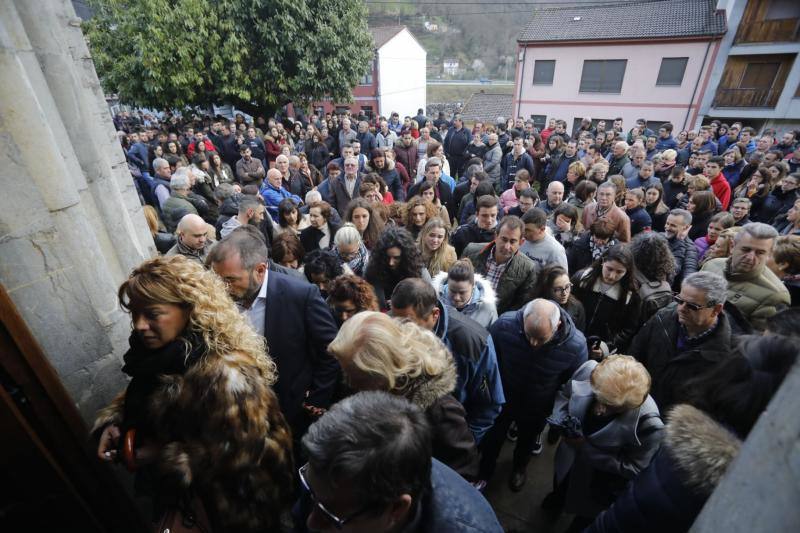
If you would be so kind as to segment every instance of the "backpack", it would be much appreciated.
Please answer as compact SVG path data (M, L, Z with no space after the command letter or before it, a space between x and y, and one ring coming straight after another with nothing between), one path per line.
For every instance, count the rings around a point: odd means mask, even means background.
M642 322L646 321L660 309L670 304L673 299L673 295L671 287L669 283L665 281L652 281L644 279L640 279L640 285L638 291L641 303Z

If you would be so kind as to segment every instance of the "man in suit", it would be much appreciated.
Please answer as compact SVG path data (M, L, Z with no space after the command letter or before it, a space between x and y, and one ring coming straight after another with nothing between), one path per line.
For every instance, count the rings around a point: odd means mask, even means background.
M267 248L260 234L247 226L235 230L216 245L206 262L227 284L229 293L256 331L266 337L269 355L276 362L279 379L274 386L283 413L293 432L296 443L301 438L310 422L328 408L339 377L339 365L327 352L327 347L337 334L337 328L333 317L316 286L270 268Z
M350 201L355 198L360 196L361 177L358 170L358 162L355 157L351 156L344 159L344 174L330 182L330 202L333 208L340 213L344 213Z

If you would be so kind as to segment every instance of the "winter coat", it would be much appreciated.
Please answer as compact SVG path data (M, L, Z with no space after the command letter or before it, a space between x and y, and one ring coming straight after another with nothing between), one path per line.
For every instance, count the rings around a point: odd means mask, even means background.
M664 187L663 202L671 209L677 208L680 200L679 196L684 197L687 192L687 183L682 183L678 184L669 179L664 182L663 187Z
M614 205L607 212L604 217L609 219L613 224L615 228L615 237L619 242L626 243L630 241L631 237L631 233L630 220L622 209ZM583 209L582 222L584 228L588 229L597 218L598 203L594 202Z
M762 330L766 329L768 319L785 307L790 306L790 297L787 288L773 272L764 266L760 269L749 273L736 274L730 273L730 259L724 258L718 258L707 261L703 266L702 270L716 273L726 278L728 284L727 301L735 305L755 329Z
M644 231L648 231L651 229L652 223L650 216L643 207L637 207L631 210L625 210L630 220L631 228L631 235L634 236Z
M613 289L603 293L599 292L598 279L591 281L591 267L577 273L572 277L573 289L573 294L583 305L587 315L587 322L585 332L587 336L596 336L615 347L623 354L631 339L640 326L640 301L637 293L629 290L623 297L620 293L623 289L619 283L615 285Z
M609 169L607 173L608 176L619 175L623 175L623 169L626 165L630 163L630 158L626 155L621 156L623 157L617 158L610 156L609 159Z
M490 179L495 183L500 179L503 173L502 165L503 159L503 155L501 146L499 142L497 142L487 150L483 156L484 162L484 171L488 174Z
M418 155L417 148L417 144L413 142L410 146L406 147L401 141L394 144L394 150L396 155L397 161L401 163L408 171L411 181L414 182L417 175Z
M725 178L728 182L732 190L739 184L740 180L740 176L745 163L744 159L738 162L731 165L727 165L722 169L722 173Z
M497 298L494 290L489 282L481 275L475 273L475 281L471 299L465 306L457 311L473 320L485 328L488 328L498 317L496 306ZM438 295L441 300L451 305L449 296L448 281L448 272L440 272L432 279L432 284Z
M627 352L645 365L651 376L652 384L650 393L662 410L682 401L683 387L686 381L717 366L731 355L731 328L729 318L725 312L719 314L716 328L709 335L691 343L684 338L678 339L682 329L678 323L677 304L670 304L651 317L634 337Z
M751 216L753 221L757 221L772 224L778 216L785 214L794 204L797 199L800 199L800 188L784 193L780 187L776 187L773 191L764 198L760 206L751 208Z
M216 531L260 531L278 529L280 516L290 496L293 479L291 435L262 366L249 355L235 353L225 354L209 352L182 374L162 375L153 393L148 397L146 412L154 443L160 449L154 467L159 471L157 494L174 493L191 488L201 499ZM100 411L95 423L96 432L111 424L123 427L126 392L121 393L107 408Z
M512 150L505 156L502 167L503 171L498 190L497 183L495 188L500 192L507 190L514 182L517 170L526 169L532 177L536 174L531 156L525 151L520 155L516 157Z
M668 413L662 447L651 462L616 500L611 507L598 516L585 533L680 533L688 531L730 464L738 453L742 443L736 436L705 413L689 405L678 405Z
M509 406L513 406L524 419L533 422L540 422L551 413L555 396L560 386L565 383L588 358L588 351L585 337L576 327L567 313L561 309L561 324L550 341L537 349L532 348L524 333L523 309L502 314L489 329L495 344L506 399Z
M680 286L684 278L693 273L698 271L697 249L692 241L688 238L681 239L676 237L667 240L671 251L674 258L676 267L675 272L675 276L671 283L674 290L680 290Z
M320 242L323 237L323 232L319 229L312 226L308 226L301 231L299 237L304 251L308 253L314 250L320 249ZM329 250L333 249L335 245L334 240L335 235L339 228L339 226L328 222L329 242L326 249Z
M551 161L545 168L545 178L542 184L542 189L546 189L550 182L556 181L560 182L569 188L566 178L567 176L569 166L574 162L579 160L577 154L571 157L568 157L564 154L560 159Z
M593 262L592 252L590 244L591 236L590 232L586 231L574 241L571 247L566 250L567 254L568 268L568 272L576 272L590 266Z
M197 215L198 211L192 203L184 196L178 196L176 193L172 192L169 198L164 204L162 208L162 219L166 228L169 233L175 233L178 224L182 217L188 214L193 214Z
M395 163L391 159L385 158L384 168L380 171L371 167L368 162L365 166L365 172L369 173L373 172L379 174L386 184L389 192L391 193L395 201L401 202L405 200L405 190L399 174L395 167Z
M537 289L537 268L535 263L524 254L518 251L509 261L495 289L497 296L497 310L499 314L521 308L535 297ZM486 276L487 272L486 264L490 253L493 253L494 241L490 243L473 243L467 246L462 257L469 259L472 263L476 273Z
M264 200L264 202L267 210L275 223L279 222L278 207L282 200L289 198L293 200L299 206L302 202L299 196L293 194L284 188L276 188L268 182L266 182L259 192Z
M649 394L639 407L622 412L600 429L589 435L584 434L585 442L577 448L562 440L556 452L554 469L557 482L562 483L569 476L565 505L566 512L586 517L594 516L603 510L613 501L615 494L624 486L626 481L634 478L649 465L661 443L664 425L655 401ZM551 419L558 420L571 416L581 421L582 426L595 397L590 380L592 372L598 364L595 360L589 360L581 366L556 395Z
M330 181L330 199L328 203L340 213L344 213L351 200L360 196L361 174L357 176L353 190L352 197L348 192L345 181L346 177L342 174L332 181Z
M472 222L459 226L453 233L451 237L451 243L454 247L459 257L464 257L464 252L467 246L472 243L485 243L492 242L495 237L495 232L494 228L486 230L479 227L474 219Z

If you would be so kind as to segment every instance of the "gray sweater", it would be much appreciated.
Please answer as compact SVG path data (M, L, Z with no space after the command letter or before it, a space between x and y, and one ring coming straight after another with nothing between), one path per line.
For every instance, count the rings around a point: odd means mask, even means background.
M536 242L530 241L525 241L520 248L520 252L522 252L536 263L540 269L551 264L557 264L567 269L568 265L565 251L562 245L553 237L548 232L542 240Z

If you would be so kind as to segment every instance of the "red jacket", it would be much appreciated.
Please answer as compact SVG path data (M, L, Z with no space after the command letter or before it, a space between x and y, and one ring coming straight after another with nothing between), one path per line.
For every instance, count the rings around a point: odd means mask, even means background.
M203 142L204 142L207 152L216 152L216 149L213 144L208 138L204 138ZM187 156L190 160L194 154L196 147L196 141L194 141L187 147Z
M731 198L731 189L729 184L721 172L717 177L713 179L710 183L714 194L721 203L723 210L727 210L729 206Z

